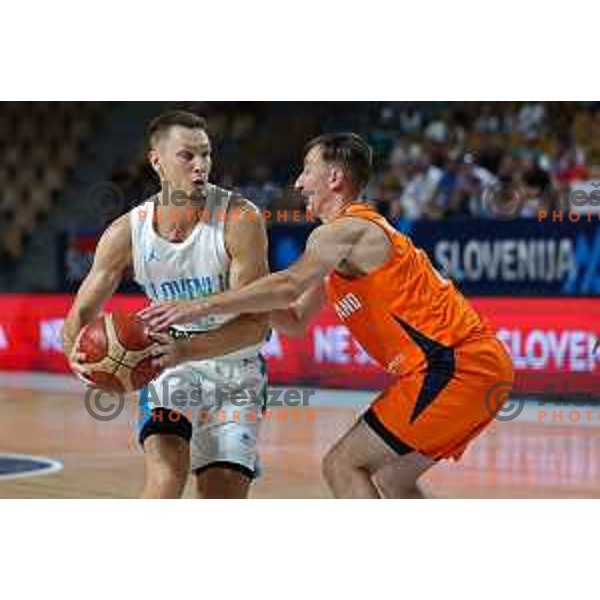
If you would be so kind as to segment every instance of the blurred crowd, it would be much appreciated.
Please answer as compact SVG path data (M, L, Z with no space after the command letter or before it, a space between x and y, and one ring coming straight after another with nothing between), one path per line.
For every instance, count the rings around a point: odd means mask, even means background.
M502 205L522 201L523 208L519 215L524 218L536 216L538 209L551 210L565 208L572 185L598 174L592 166L600 164L600 103L571 103L513 102L474 103L389 103L382 107L378 124L370 134L371 141L384 157L366 195L377 202L379 209L393 221L401 219L445 219L457 217L491 218L490 201L502 209Z
M339 103L239 103L233 108L230 103L206 103L197 107L207 117L215 145L215 171L213 180L225 187L238 190L262 208L277 209L302 207L302 199L292 192L292 183L300 168L302 145L314 135L330 130L353 130L366 137L375 150L375 173L365 192L365 199L374 202L382 213L395 222L402 219L445 219L459 217L493 218L485 201L486 191L495 190L495 201L510 203L517 198L523 198L522 218L533 217L539 208L557 209L575 182L597 176L595 166L600 165L600 103L565 102L401 102ZM128 196L143 197L152 189L152 177L141 155L139 163L116 171L113 178L118 184L126 187Z

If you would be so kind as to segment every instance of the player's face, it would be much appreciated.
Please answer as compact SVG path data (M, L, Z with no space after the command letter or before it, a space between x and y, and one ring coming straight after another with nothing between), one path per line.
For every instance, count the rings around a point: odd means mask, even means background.
M212 164L210 140L206 132L200 129L191 129L174 125L169 131L158 143L156 148L151 152L151 160L159 165L161 180L168 181L172 191L181 190L189 194L206 191Z
M313 147L305 157L303 170L295 183L295 189L301 193L305 198L307 202L307 209L316 216L319 217L324 204L332 197L334 192L331 188L331 174L332 168L322 158L320 147Z

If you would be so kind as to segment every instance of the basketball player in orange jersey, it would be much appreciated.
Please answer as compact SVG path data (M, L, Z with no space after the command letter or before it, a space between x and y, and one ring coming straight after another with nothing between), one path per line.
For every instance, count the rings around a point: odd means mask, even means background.
M513 381L511 359L490 328L455 288L434 269L424 252L415 248L409 239L391 227L386 220L358 198L371 173L371 149L355 134L328 134L308 143L303 170L295 187L307 197L310 210L324 223L311 233L303 256L286 270L267 276L245 287L200 301L160 304L141 313L152 329L160 330L172 324L186 322L200 315L232 312L271 311L273 324L284 332L299 333L328 299L356 339L374 359L396 377L394 384L375 399L369 410L342 438L323 460L323 474L336 498L419 497L418 479L440 459L459 459L469 443L494 419L485 401L487 390L498 381Z
M158 116L149 126L149 160L163 183L161 194L138 206L111 224L99 241L92 267L80 289L63 327L64 349L73 370L83 376L87 373L80 354L74 351L76 339L82 328L96 318L103 304L117 289L126 268L133 267L134 276L151 301L178 298L196 298L243 286L268 273L266 231L259 214L255 206L248 201L209 183L211 164L211 146L204 119L186 112L176 111ZM145 452L146 478L143 496L151 498L176 498L181 496L191 470L195 475L197 491L203 498L245 498L256 472L260 408L255 419L250 413L256 406L236 407L218 390L259 398L266 387L266 373L260 351L268 329L268 315L251 315L199 318L186 327L173 328L167 335L156 336L155 361L164 370L141 395L145 417L140 424L139 440ZM201 410L211 418L202 421L189 415ZM202 403L196 402L200 387Z

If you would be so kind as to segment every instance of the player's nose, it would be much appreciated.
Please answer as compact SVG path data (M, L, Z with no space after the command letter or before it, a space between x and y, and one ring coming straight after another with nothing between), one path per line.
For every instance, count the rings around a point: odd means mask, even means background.
M192 171L193 175L203 177L206 175L206 170L202 164L198 163L193 166L193 167Z

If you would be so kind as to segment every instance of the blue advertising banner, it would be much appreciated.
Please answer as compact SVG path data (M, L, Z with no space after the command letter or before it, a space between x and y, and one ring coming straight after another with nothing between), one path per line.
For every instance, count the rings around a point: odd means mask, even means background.
M465 294L479 296L600 296L600 220L589 222L543 222L523 219L510 221L474 220L423 221L402 224L397 227L410 237L416 245L426 251L440 272L453 279ZM98 233L81 232L62 236L60 250L62 288L69 291L79 285L91 262ZM285 268L299 257L314 226L308 225L279 224L269 229L269 249L271 269L277 271ZM121 291L130 291L125 285Z
M466 295L490 296L558 296L562 295L583 296L600 295L600 220L588 222L541 222L523 219L509 221L475 220L423 221L399 224L398 228L410 237L417 246L425 250L441 273L453 279ZM301 254L311 228L307 227L280 225L269 230L271 265L274 270L285 268Z
M561 223L541 222L523 219L511 221L474 220L437 222L425 221L414 223L405 231L417 245L426 250L440 272L456 281L462 291L469 295L541 295L545 296L568 295L600 295L600 222Z

